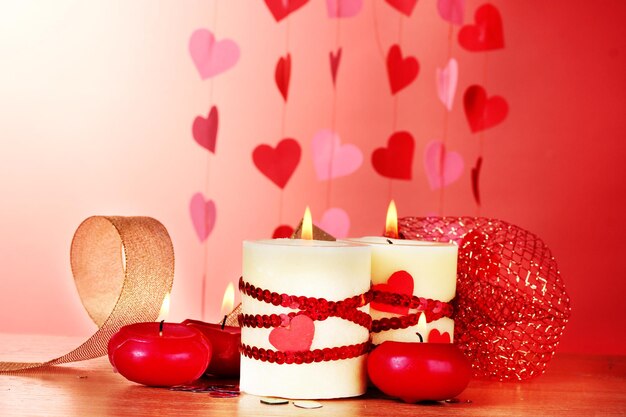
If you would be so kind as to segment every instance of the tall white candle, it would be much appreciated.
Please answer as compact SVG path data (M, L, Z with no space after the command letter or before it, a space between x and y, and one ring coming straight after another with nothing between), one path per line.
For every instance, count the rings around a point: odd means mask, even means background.
M450 302L454 298L456 290L457 266L457 258L458 248L454 244L394 239L390 239L383 237L366 237L358 239L351 239L347 241L371 245L372 251L372 289L380 288L380 284L387 285L390 291L411 292L407 295L446 302ZM425 342L431 330L437 329L440 334L448 333L451 341L453 340L454 322L451 318L443 317L426 323L425 329L416 324L402 329L393 329L372 333L372 340L373 344L379 344L387 340L410 342L418 342L419 338L415 333L419 331ZM372 319L379 320L385 318L400 317L419 311L415 309L405 312L390 312L388 307L379 306L381 310L377 309L375 302L371 307ZM405 271L409 274L399 274L389 282L391 276L398 271Z
M294 239L273 239L275 240L246 241L243 245L243 281L257 288L280 294L309 297L337 302L366 293L370 288L370 250L368 246L352 243ZM244 353L241 359L240 388L245 392L256 395L304 399L316 399L358 396L366 391L365 354L346 359L315 361L311 363L272 363L268 360L255 359ZM313 320L313 335L307 352L320 354L321 349L366 344L369 338L369 333L366 327L338 317L331 317L321 320ZM308 332L286 320L282 327L255 327L243 326L242 331L242 345L276 352L302 348L301 342L308 337ZM242 295L242 314L246 317L278 315L301 311L300 308L291 308L262 301L243 290ZM369 311L369 303L358 308L366 318ZM304 319L306 328L312 323Z

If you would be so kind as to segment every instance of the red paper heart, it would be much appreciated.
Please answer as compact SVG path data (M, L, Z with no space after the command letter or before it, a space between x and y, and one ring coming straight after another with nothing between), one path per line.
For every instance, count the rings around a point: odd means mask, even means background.
M314 337L315 329L315 325L313 321L310 317L303 315L297 315L289 321L288 326L284 327L283 326L275 328L269 333L269 342L278 350L284 352L289 352L306 351L310 349Z
M336 79L337 73L341 58L342 50L342 48L339 48L336 53L331 52L329 53L330 57L330 61L331 73L333 84L334 86L336 83Z
M372 290L377 291L391 292L392 293L411 296L413 295L414 283L413 277L406 271L402 270L403 271L397 271L393 273L385 284L377 284L372 287ZM408 306L397 306L371 301L371 307L379 311L406 315L409 310Z
M414 140L411 134L405 131L400 131L395 133L389 138L387 148L378 148L372 154L372 164L377 173L385 177L395 179L400 179L411 180L412 162L414 150Z
M440 333L438 329L433 329L429 332L428 339L428 343L451 343L450 333L446 332Z
M290 14L304 5L309 1L307 0L265 0L266 4L276 21L278 22L286 17Z
M418 0L386 0L387 3L393 7L407 16L410 16Z
M218 125L218 110L216 106L212 106L206 119L201 116L197 116L194 121L192 127L192 134L194 139L199 145L213 153L215 153Z
M291 177L299 163L301 154L301 148L298 142L291 138L285 138L274 148L266 144L262 144L256 147L253 152L253 160L256 167L269 179L276 184L279 188L283 189Z
M394 44L389 50L387 57L387 66L388 76L392 94L395 94L407 86L416 79L419 71L419 64L416 58L411 56L403 57L399 44Z
M276 65L275 72L275 81L278 88L285 101L287 101L288 97L289 84L290 80L291 66L291 61L290 54L287 54L286 57L280 57Z
M475 166L471 169L471 176L472 190L473 196L478 206L480 206L481 201L480 200L480 193L479 184L480 174L482 163L482 157L479 157L476 162Z
M493 96L488 98L485 89L479 85L472 85L465 90L464 99L464 109L470 128L473 133L487 129L501 123L506 117L508 113L508 105L505 99L499 96Z
M458 35L459 43L462 47L470 51L483 51L494 50L504 48L504 37L501 17L497 8L490 4L485 4L477 9L475 13L475 25L466 25L461 28Z
M280 238L288 238L292 236L294 232L294 230L291 226L287 225L279 225L274 231L272 237L273 239Z

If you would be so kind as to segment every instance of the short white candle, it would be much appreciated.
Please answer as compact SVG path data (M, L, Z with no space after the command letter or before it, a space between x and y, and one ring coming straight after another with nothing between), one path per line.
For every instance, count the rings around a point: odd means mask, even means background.
M295 239L275 239L243 242L243 280L258 288L281 294L321 298L334 302L368 292L370 285L370 250L368 246L353 243ZM254 395L302 399L340 398L362 395L366 390L365 355L347 359L316 362L305 364L279 364L258 360L242 355L240 384L241 390ZM315 331L310 350L360 344L368 341L370 332L364 327L337 317L330 317L324 320L314 321ZM287 314L296 310L260 301L248 295L242 294L242 313L252 315ZM270 343L269 336L273 329L242 327L242 344L265 349L278 350ZM369 304L359 310L369 313Z

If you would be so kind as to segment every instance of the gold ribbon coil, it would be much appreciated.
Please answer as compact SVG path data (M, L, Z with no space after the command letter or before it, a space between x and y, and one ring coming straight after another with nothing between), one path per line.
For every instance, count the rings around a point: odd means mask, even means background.
M174 253L171 240L164 226L156 220L148 217L116 217L95 216L87 219L76 230L71 247L71 266L77 289L84 307L99 329L79 347L64 355L46 362L35 363L19 362L0 362L0 372L12 372L90 359L106 355L108 341L121 327L132 323L156 320L164 298L171 290L174 273Z

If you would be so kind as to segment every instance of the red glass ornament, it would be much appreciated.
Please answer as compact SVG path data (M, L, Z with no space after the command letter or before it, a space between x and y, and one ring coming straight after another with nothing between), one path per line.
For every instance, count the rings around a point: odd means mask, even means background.
M189 319L182 322L182 323L200 331L211 343L213 349L212 358L208 367L205 372L215 376L237 378L240 373L240 359L239 346L241 342L241 328L233 326L225 326L223 327L219 324L212 324Z

